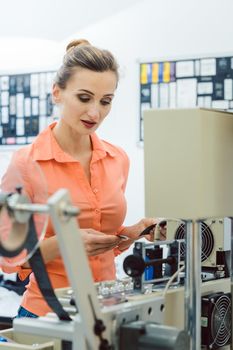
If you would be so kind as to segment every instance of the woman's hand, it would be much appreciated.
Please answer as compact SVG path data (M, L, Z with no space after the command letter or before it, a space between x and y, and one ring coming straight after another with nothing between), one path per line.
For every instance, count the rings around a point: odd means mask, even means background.
M141 233L148 227L152 225L155 225L161 222L164 219L158 218L142 218L137 224L130 226L126 227L121 231L120 236L122 235L128 237L128 239L126 240L122 240L122 241L118 246L119 250L123 250L128 248L134 241L138 239ZM158 226L158 237L157 239L161 240L165 240L166 238L166 227L164 224L162 227ZM149 233L149 234L142 236L151 241L155 240L154 239L154 234L155 230L157 230L155 226Z
M120 243L121 239L117 236L115 235L105 234L99 231L97 231L93 229L80 229L81 234L83 242L84 242L85 249L88 256L92 256L96 255L101 254L114 248Z
M99 231L92 229L80 229L81 234L84 244L86 252L88 256L98 255L114 248L118 245L121 240L118 236L114 235L105 234ZM49 262L60 256L60 251L59 246L56 235L45 239L41 242L40 247L45 263ZM26 268L30 268L30 264L27 262L21 267Z

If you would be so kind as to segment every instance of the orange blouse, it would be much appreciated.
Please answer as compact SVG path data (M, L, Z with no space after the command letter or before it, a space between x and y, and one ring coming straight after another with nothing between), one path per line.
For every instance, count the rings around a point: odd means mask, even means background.
M72 203L81 210L78 220L80 228L91 228L109 234L116 234L121 231L126 212L126 202L124 194L129 170L129 161L125 152L120 148L99 139L94 132L91 136L93 149L90 167L91 181L89 182L80 163L62 150L56 141L52 129L57 123L53 123L36 137L32 144L18 150L14 155L5 175L2 180L2 190L11 190L17 183L15 176L18 171L23 179L24 189L29 196L32 202L41 203L45 201L45 192L50 196L60 188L68 189L71 197ZM30 272L29 283L23 297L22 304L27 310L41 316L50 311L39 290L34 275L30 269L24 269L19 266L12 267L2 266L3 271L10 273L17 271L21 279L25 279ZM115 270L114 259L117 249L92 257L88 257L93 275L94 281L110 280L115 278ZM69 285L62 259L59 257L45 265L54 288L66 287ZM55 234L50 220L46 231L45 238L50 237ZM33 161L38 163L45 178L42 182L38 169L32 165ZM45 184L48 185L45 191Z

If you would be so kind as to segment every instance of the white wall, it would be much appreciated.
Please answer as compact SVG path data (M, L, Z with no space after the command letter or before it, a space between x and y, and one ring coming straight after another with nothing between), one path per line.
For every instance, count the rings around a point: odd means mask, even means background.
M42 70L46 70L53 69L58 56L60 53L62 56L61 43L50 40L45 40L37 38L11 37L0 37L0 45L1 49L0 62L0 74L14 73L27 72Z
M127 191L128 207L127 224L133 223L144 215L144 197L143 158L143 149L137 145L139 128L139 71L138 60L165 58L210 54L233 53L233 26L232 22L233 0L142 0L134 6L92 26L80 32L74 34L59 46L55 44L41 47L37 50L34 45L32 51L27 53L25 59L16 60L11 57L11 65L6 61L2 63L0 58L0 67L8 73L10 69L31 69L31 63L42 69L46 66L51 69L51 64L57 66L61 59L66 45L70 39L84 37L97 46L108 49L114 53L121 66L121 78L112 113L99 130L99 135L109 141L122 146L127 152L131 161L131 168ZM50 55L46 56L45 47L51 47ZM1 53L5 51L0 38ZM21 41L21 50L23 54L25 46ZM0 152L0 168L3 169L2 160ZM39 58L41 53L44 55L43 59Z

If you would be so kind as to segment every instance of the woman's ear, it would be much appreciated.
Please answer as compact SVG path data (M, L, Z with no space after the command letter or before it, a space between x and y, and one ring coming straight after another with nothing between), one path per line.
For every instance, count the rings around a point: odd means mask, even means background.
M54 82L52 89L52 95L53 103L58 104L60 103L60 90L59 86L55 83Z

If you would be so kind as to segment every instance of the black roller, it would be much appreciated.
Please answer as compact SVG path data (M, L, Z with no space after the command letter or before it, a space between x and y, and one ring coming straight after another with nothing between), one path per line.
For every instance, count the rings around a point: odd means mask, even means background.
M145 269L146 265L144 261L141 256L134 255L130 255L126 257L123 263L123 267L124 271L128 276L133 277L138 277L142 275Z

